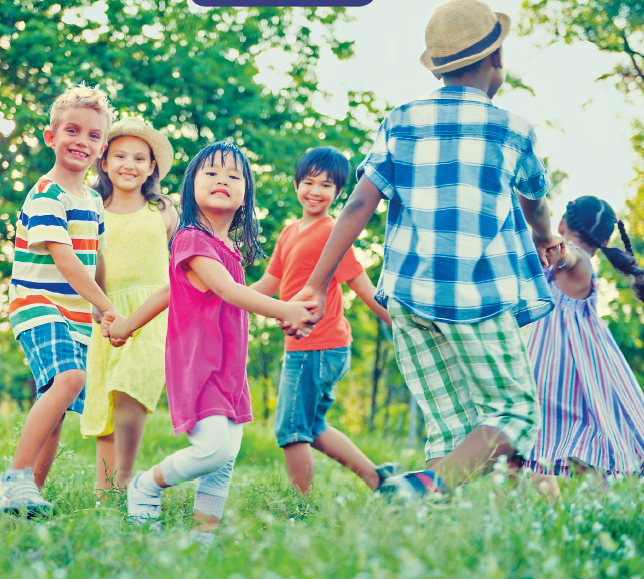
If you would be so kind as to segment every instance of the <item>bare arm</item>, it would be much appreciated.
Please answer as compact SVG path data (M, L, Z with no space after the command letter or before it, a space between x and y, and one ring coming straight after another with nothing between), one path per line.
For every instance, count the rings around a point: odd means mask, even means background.
M532 227L533 240L543 267L547 267L556 262L565 251L562 239L558 236L552 234L550 213L548 204L545 197L535 200L529 199L518 193L519 201L527 222Z
M95 280L103 292L107 295L106 278L106 265L103 250L98 250L97 257L97 263L96 267ZM93 306L93 310L92 315L95 322L100 323L102 318L102 314L96 306Z
M363 176L349 198L328 240L321 256L305 287L292 299L312 301L314 305L309 308L314 323L320 320L324 314L327 289L338 267L346 253L356 240L375 211L382 197L380 190L367 178ZM291 336L294 332L290 329L286 331Z
M256 282L247 287L262 294L266 296L273 296L278 291L280 287L281 279L266 272L265 272L261 278Z
M574 245L569 245L566 252L565 256L561 258L553 268L556 286L565 294L574 299L584 299L588 297L592 291L592 279L593 271L589 256Z
M74 252L72 247L68 245L54 242L50 242L46 245L58 269L73 289L82 297L88 301L93 305L104 315L109 312L116 317L118 313L97 282L90 274Z
M178 219L178 213L170 197L164 195L162 196L163 204L163 208L161 209L161 213L166 229L167 238L169 242L177 225Z
M229 304L236 306L253 313L282 320L291 324L307 336L312 326L309 325L311 317L307 309L308 304L296 301L284 302L263 295L256 291L236 282L225 267L217 261L203 256L196 256L190 260L188 266L205 286Z
M111 319L106 316L104 317L101 325L103 336L119 340L124 340L130 337L137 330L149 322L168 307L170 294L170 285L168 284L152 295L128 318Z
M391 319L386 309L379 305L375 300L376 289L366 272L364 272L357 277L347 282L348 285L362 300L378 317L390 327L392 326Z

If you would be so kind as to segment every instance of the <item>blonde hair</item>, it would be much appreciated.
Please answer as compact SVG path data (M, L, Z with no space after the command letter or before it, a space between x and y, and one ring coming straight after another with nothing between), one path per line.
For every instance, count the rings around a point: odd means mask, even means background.
M105 139L107 139L107 132L115 116L116 111L110 104L107 94L96 85L95 87L89 87L83 81L80 84L68 90L57 98L52 105L50 111L50 123L51 131L55 132L60 124L61 117L65 111L71 108L89 108L106 115L107 121L107 130L105 134Z

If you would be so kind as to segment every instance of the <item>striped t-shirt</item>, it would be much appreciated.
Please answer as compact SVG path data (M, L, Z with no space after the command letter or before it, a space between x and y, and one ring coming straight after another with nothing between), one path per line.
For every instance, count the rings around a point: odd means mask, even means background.
M103 203L99 193L89 188L85 187L86 195L84 200L68 193L55 183L42 177L29 193L23 205L17 224L14 259L9 295L10 301L10 321L16 338L23 331L51 322L63 322L68 324L72 338L82 344L89 345L92 328L91 305L73 289L58 269L47 247L49 241L71 246L92 277L95 277L98 250L106 246Z

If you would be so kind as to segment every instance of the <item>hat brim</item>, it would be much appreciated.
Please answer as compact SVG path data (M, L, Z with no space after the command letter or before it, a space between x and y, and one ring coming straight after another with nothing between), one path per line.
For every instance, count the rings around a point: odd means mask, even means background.
M502 44L509 33L511 26L511 18L506 14L496 12L501 29L501 33L494 43L477 53L451 62L447 64L436 65L426 49L419 58L422 65L432 72L438 74L453 71L470 65L481 60L499 48Z
M128 122L127 118L114 124L110 129L107 140L109 142L119 137L126 136L130 136L139 138L145 141L151 148L155 158L159 171L159 176L160 180L166 177L172 167L173 157L173 149L171 144L167 137L159 131L141 122Z

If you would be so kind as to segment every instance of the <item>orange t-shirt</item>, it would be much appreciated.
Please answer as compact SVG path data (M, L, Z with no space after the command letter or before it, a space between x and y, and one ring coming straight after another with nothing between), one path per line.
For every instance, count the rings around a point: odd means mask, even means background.
M303 288L318 262L327 241L336 222L330 217L325 217L300 233L297 228L302 220L297 220L282 231L277 241L274 252L269 261L267 273L280 278L280 300L288 301ZM350 248L338 268L329 286L326 298L325 314L308 337L298 340L290 336L285 336L285 351L299 351L322 350L349 346L352 340L350 324L344 316L341 284L357 277L366 270L356 259L353 248Z

